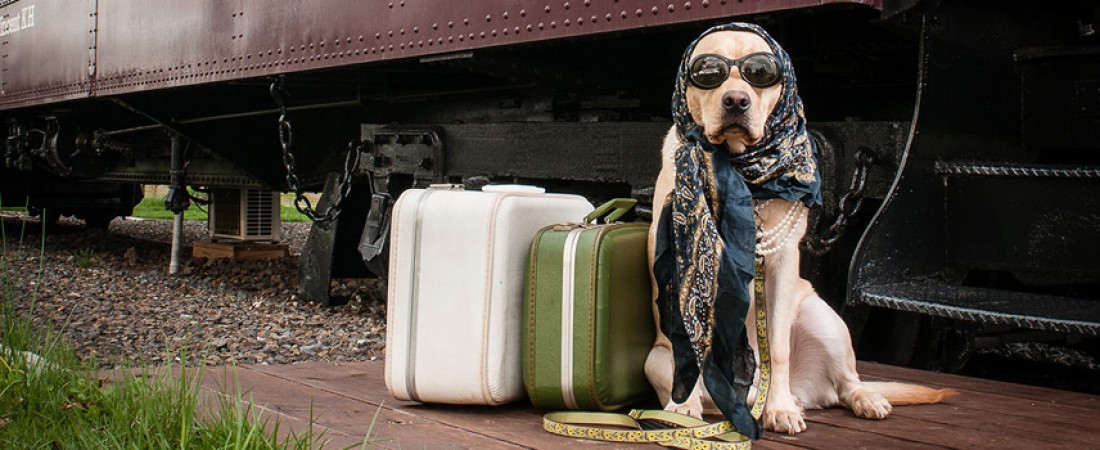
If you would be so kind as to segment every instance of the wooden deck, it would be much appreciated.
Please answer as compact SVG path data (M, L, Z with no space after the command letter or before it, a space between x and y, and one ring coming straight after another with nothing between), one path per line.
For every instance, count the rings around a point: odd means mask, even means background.
M313 412L316 430L324 430L329 441L326 448L343 448L361 443L369 431L374 448L571 449L594 448L662 448L654 444L613 444L566 438L548 434L541 429L541 413L524 404L501 407L464 407L416 404L394 400L385 389L382 361L365 363L314 363L278 366L243 366L227 371L207 371L204 387L217 392L242 390L270 418L278 417L284 429L303 430ZM807 412L809 430L794 437L770 433L754 447L762 449L843 449L1012 448L1073 449L1100 448L1100 397L1095 396L860 362L860 372L866 380L909 381L959 390L959 395L939 405L896 407L892 415L884 421L860 420L843 408Z

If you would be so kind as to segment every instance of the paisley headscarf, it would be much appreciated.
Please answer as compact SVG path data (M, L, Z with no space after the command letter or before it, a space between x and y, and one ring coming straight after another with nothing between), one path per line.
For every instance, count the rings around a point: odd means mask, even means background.
M761 426L753 419L745 402L756 364L743 327L751 300L747 285L753 280L756 228L752 208L753 199L780 198L813 206L820 205L820 188L814 145L806 130L802 102L797 92L795 75L788 54L759 26L745 23L732 23L709 28L686 49L679 69L672 104L672 112L680 145L675 154L676 185L666 202L658 224L654 271L660 287L658 302L662 330L672 343L675 369L672 399L680 404L687 399L701 372L706 388L725 418L741 433L755 440L761 435ZM727 30L752 32L763 38L777 57L782 74L780 99L767 120L762 141L733 156L725 146L712 145L688 112L686 98L689 61L698 41L710 33Z

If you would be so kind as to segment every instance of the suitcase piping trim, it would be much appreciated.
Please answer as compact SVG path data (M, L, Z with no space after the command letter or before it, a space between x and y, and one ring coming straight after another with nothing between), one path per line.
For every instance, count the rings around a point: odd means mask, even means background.
M495 404L499 403L493 396L488 385L489 357L490 315L493 279L493 270L487 270L484 277L485 293L482 308L482 323L483 323L480 367L482 383L480 387L483 399L489 404ZM487 267L493 267L494 262L496 230L497 221L496 216L501 204L506 198L531 195L517 192L500 192L489 210L490 217L495 217L489 221L489 237L487 248Z
M411 400L421 402L416 387L415 377L417 341L414 335L418 327L419 304L420 264L421 260L418 256L421 249L424 211L426 208L427 200L436 190L428 189L418 198L416 218L416 225L413 238L413 271L410 304L410 315L407 341L408 349L406 359L406 389Z
M573 380L574 336L575 314L574 307L576 280L575 272L576 256L580 236L584 229L580 228L570 231L566 237L563 255L562 272L562 285L561 354L561 369L560 367L563 400L567 409L578 409Z

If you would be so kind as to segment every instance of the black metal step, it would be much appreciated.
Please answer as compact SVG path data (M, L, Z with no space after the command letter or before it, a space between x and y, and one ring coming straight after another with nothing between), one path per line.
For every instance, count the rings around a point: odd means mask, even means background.
M1017 164L993 162L958 162L936 161L935 166L936 173L943 176L976 176L999 177L1027 177L1050 178L1090 179L1100 178L1100 168L1096 167L1060 165L1026 164Z
M961 286L952 286L934 282L868 286L852 298L854 302L892 309L990 324L1007 325L1016 327L1100 336L1100 301L1076 298Z

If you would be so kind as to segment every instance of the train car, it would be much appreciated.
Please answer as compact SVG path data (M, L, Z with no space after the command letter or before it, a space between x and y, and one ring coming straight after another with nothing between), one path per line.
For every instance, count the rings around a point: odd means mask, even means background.
M0 112L5 138L0 194L5 205L25 205L48 221L70 213L97 227L131 211L143 184L173 185L173 209L187 208L187 186L218 192L323 192L309 240L301 257L301 292L305 298L328 303L330 279L384 276L390 202L405 189L439 183L521 182L585 195L593 201L629 195L651 204L661 139L671 125L669 106L676 66L686 45L709 25L736 20L762 24L793 57L810 125L821 153L825 205L813 215L814 230L805 242L803 272L851 323L862 358L950 370L959 368L978 341L1035 338L1092 344L1100 333L1098 234L1100 227L1100 9L1095 1L1019 2L928 0L528 0L445 2L426 0L114 0L0 0Z

